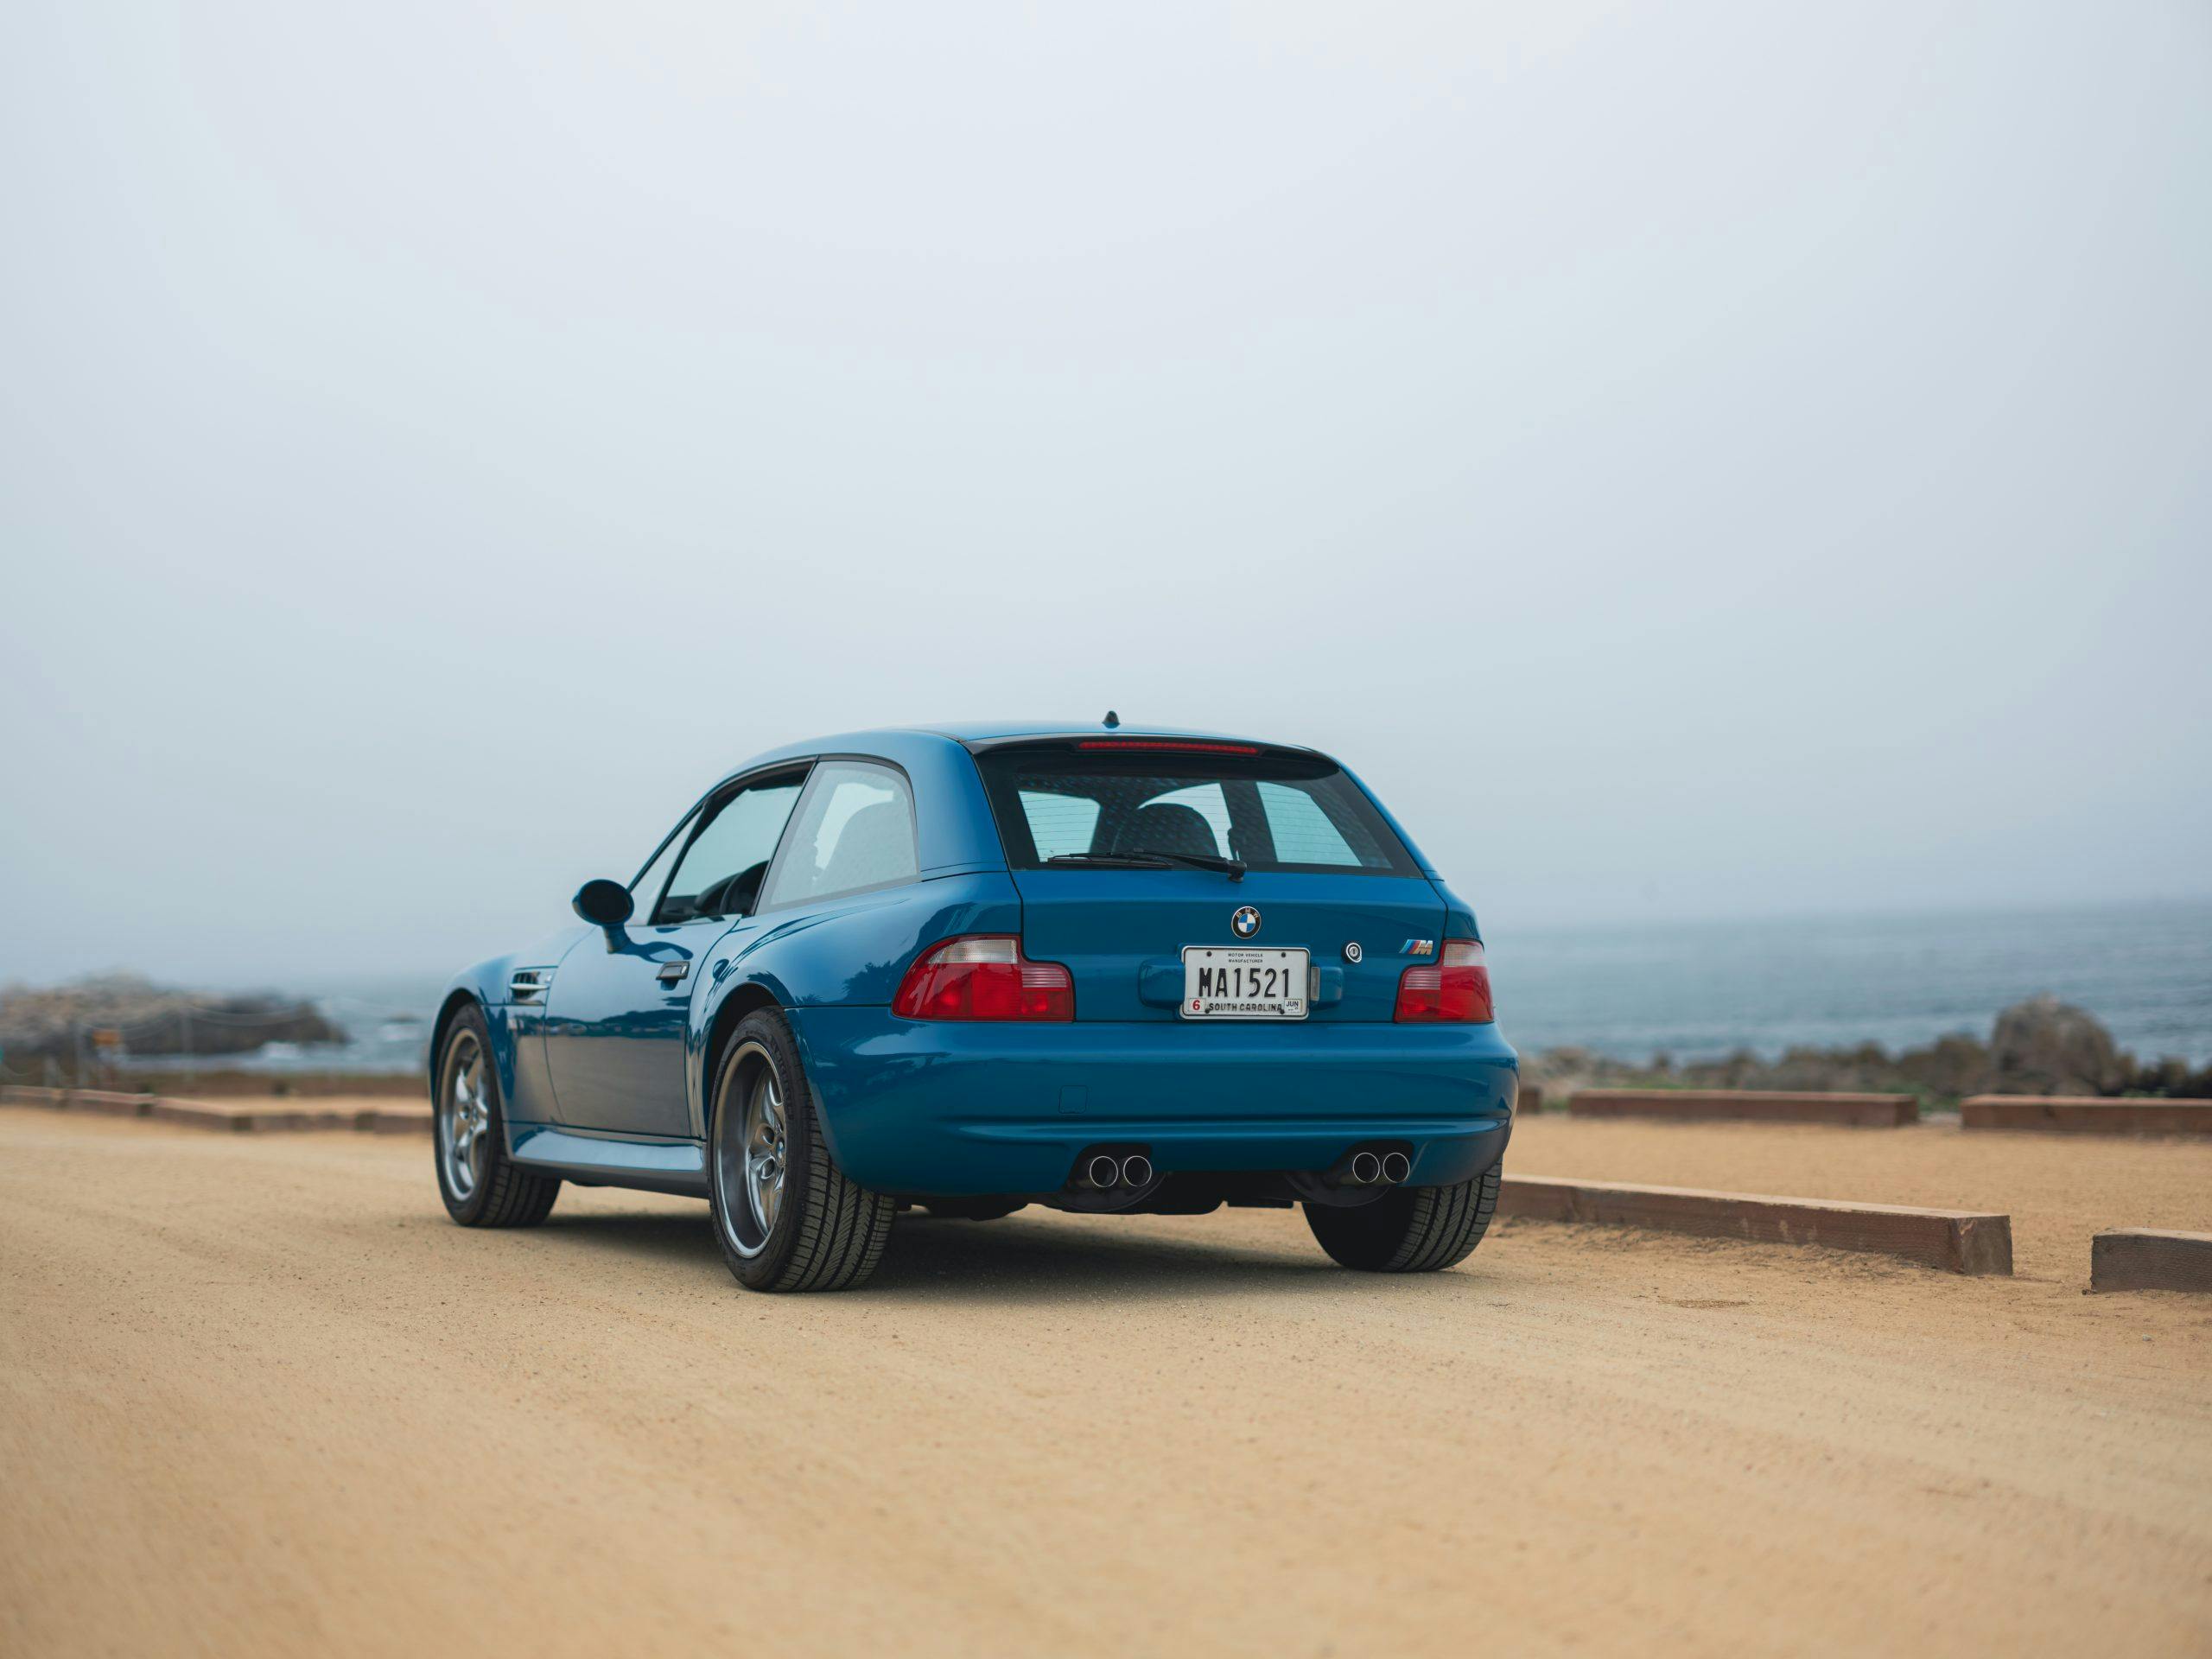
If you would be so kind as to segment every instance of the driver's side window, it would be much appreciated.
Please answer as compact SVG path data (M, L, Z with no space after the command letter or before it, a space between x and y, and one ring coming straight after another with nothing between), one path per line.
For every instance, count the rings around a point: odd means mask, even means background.
M661 925L748 912L754 908L760 884L804 781L804 774L785 773L752 784L708 806L706 820L685 849L652 920Z

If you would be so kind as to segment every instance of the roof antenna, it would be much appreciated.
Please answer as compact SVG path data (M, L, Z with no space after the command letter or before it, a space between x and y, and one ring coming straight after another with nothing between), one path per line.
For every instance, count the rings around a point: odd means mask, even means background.
M1117 728L1121 723L1118 715L1116 711L1109 709L1102 723L1105 728L1111 729Z

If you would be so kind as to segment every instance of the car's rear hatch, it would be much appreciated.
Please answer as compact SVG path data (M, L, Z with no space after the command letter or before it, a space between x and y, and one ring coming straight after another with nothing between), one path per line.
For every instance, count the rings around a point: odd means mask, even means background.
M1246 1014L1281 1022L1390 1021L1401 971L1436 948L1446 906L1384 817L1335 763L1306 751L1179 738L1072 738L980 748L977 757L1022 903L1023 952L1033 960L1063 963L1073 975L1078 1021L1213 1021L1192 1018L1184 952L1215 952L1197 961L1230 963L1236 952L1305 951L1295 1013ZM1243 874L1161 862L1176 856L1242 861Z

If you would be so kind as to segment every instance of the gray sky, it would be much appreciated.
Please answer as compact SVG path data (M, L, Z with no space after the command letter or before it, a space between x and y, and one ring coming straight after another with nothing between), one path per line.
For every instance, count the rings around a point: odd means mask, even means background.
M1363 770L1498 933L1554 922L2150 897L2212 891L2212 13L2196 0L2127 4L1291 7L323 5L27 0L0 60L1 977L49 978L117 964L217 980L447 969L557 925L582 876L628 872L716 770L773 742L866 723L1103 711L1318 743Z

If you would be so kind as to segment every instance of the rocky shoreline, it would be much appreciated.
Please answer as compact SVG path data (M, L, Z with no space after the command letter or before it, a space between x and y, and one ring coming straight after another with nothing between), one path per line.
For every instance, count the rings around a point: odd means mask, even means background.
M308 1003L266 994L227 995L178 989L130 975L111 975L43 990L15 984L0 989L0 1060L15 1074L54 1066L67 1071L124 1058L244 1055L280 1041L303 1046L343 1046L348 1034Z
M1639 1065L1573 1046L1524 1054L1523 1077L1554 1104L1581 1088L1637 1087L1910 1093L1938 1108L1974 1094L2212 1097L2212 1065L2196 1071L2176 1058L2145 1062L2117 1046L2107 1028L2090 1013L2047 995L2007 1007L1998 1015L1986 1042L1965 1033L1947 1036L1928 1046L1893 1053L1873 1043L1847 1048L1796 1048L1771 1061L1745 1051L1719 1060L1677 1064L1663 1054Z

